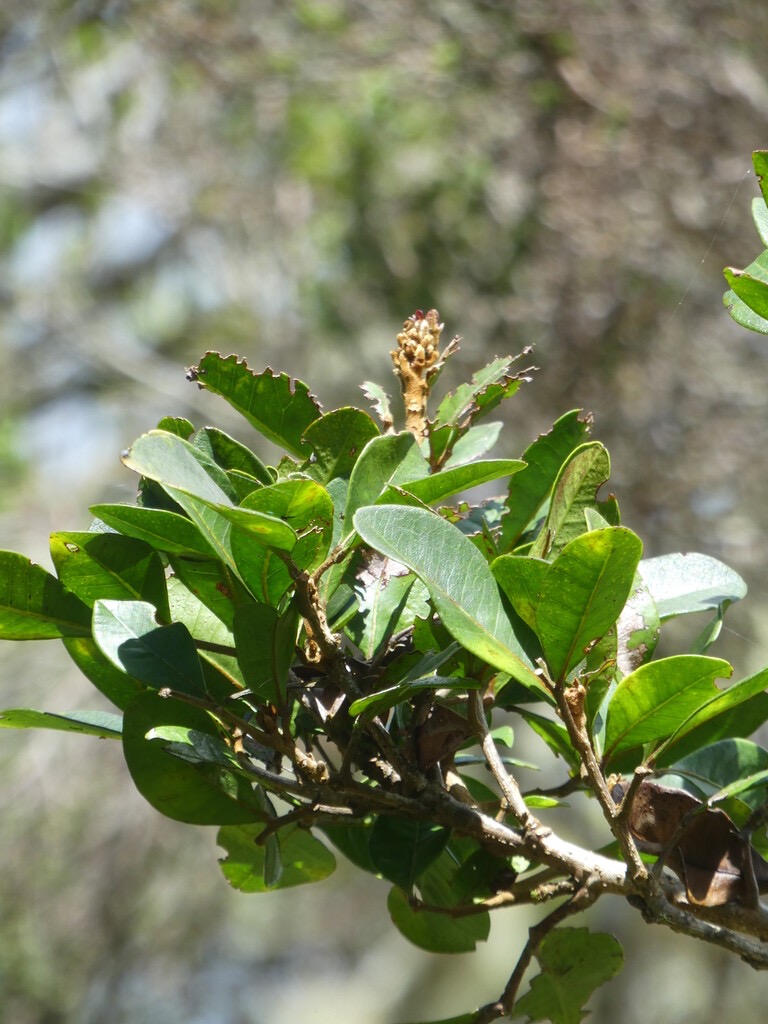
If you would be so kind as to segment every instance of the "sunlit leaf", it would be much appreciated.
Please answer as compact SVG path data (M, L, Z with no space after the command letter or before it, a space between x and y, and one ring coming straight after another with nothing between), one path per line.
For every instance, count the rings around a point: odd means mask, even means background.
M541 641L547 661L555 679L564 678L573 667L584 658L588 645L602 637L618 618L631 591L642 548L639 538L629 530L617 526L581 534L566 545L543 577L537 601L535 630Z
M610 460L607 450L598 442L589 442L573 450L561 468L555 483L547 517L540 533L529 553L535 557L550 557L557 554L567 543L587 530L585 513L588 508L595 508L612 525L618 524L618 507L614 498L610 497L603 501L598 501L597 493L610 476Z
M106 712L76 711L60 714L30 709L2 709L0 713L0 727L17 729L40 728L90 735L102 738L120 738L122 730L122 716Z
M216 504L231 504L231 498L214 479L211 470L219 468L191 443L173 434L163 431L153 430L141 436L120 456L127 467L144 476L159 483L165 488L175 488ZM218 471L221 479L224 471Z
M496 359L472 375L471 382L461 385L445 397L439 405L435 419L435 425L452 424L460 425L468 418L476 416L481 412L488 412L497 406L505 397L519 389L521 381L517 376L511 374L511 366L520 356L507 356Z
M523 459L527 468L511 479L506 503L508 510L503 520L501 538L499 547L502 552L510 550L546 500L566 459L584 440L589 430L588 421L579 418L580 410L574 410L559 418L548 433L539 436L524 452Z
M124 535L142 540L150 544L155 549L166 552L185 554L197 554L209 557L215 556L215 551L190 519L171 511L124 504L100 504L91 506L90 511L106 524Z
M529 627L535 631L536 627L536 614L540 590L550 564L543 559L521 556L504 555L494 560L491 564L492 573L506 594L518 614Z
M205 686L198 655L188 629L181 623L158 626L154 608L145 602L131 601L99 601L94 604L93 623L94 639L102 652L112 664L134 678L156 689L167 688L184 693L204 694Z
M369 415L360 409L345 407L328 413L313 421L304 432L304 440L313 448L312 462L305 467L316 481L327 483L336 478L348 478L362 450L371 439L379 435L379 430Z
M284 373L275 375L270 368L261 373L256 373L249 369L245 360L232 355L225 357L215 352L208 352L188 376L201 387L221 396L242 415L262 435L293 454L306 457L310 452L310 445L302 439L304 432L321 414L318 403L303 382L291 379Z
M713 557L697 553L675 553L642 560L638 568L656 604L661 621L675 616L720 608L743 598L748 590L742 578L733 570Z
M605 756L608 760L622 751L647 743L663 740L675 733L686 720L706 702L720 694L714 680L718 678L728 678L733 670L730 664L719 659L692 655L680 655L645 664L622 680L616 688L608 708L605 741Z
M450 455L442 464L444 469L455 468L475 461L491 451L497 442L502 430L503 425L499 420L472 426L453 444ZM448 441L453 433L451 428L445 427L433 433L432 439L446 431Z
M514 632L513 626L501 600L498 587L483 556L471 542L445 520L423 509L383 505L362 509L355 515L354 524L358 532L371 547L411 568L424 582L446 629L468 650L540 693L545 692Z
M730 289L723 295L723 303L732 319L741 326L758 333L768 335L768 320L758 315Z
M360 386L365 396L371 403L383 427L389 427L393 421L390 399L382 387L374 382L366 381Z
M692 711L669 738L656 752L658 763L669 765L671 756L681 757L697 748L737 734L727 730L735 712L742 707L747 713L747 719L736 718L737 728L743 735L747 735L768 719L768 694L764 693L768 685L768 667L752 676L738 682L724 690L717 690L710 699Z
M344 532L351 532L354 513L364 506L373 505L389 486L394 486L404 482L416 480L429 475L429 468L413 435L408 432L374 438L366 445L351 474L344 513Z
M372 660L399 630L409 627L417 617L424 618L430 613L428 594L422 582L405 566L372 552L362 552L354 578L353 585L357 599L357 609L345 626L346 632L367 660Z
M446 469L416 480L403 482L400 486L414 495L426 504L432 504L445 499L455 494L516 473L524 469L526 465L520 460L486 460Z
M0 551L0 638L8 640L29 640L84 636L91 636L91 609L46 570L23 555L7 551Z
M768 253L763 253L744 270L740 270L730 267L725 268L724 275L735 295L760 317L764 319L768 318Z
M169 612L164 567L157 552L143 541L113 533L88 533L58 532L52 534L50 540L51 556L58 575L64 585L92 608L96 599L143 600L153 604L162 620L169 621Z
M208 426L198 431L193 440L194 447L203 452L226 473L237 473L252 478L255 482L254 486L271 484L273 482L270 473L258 457L247 447L220 429Z

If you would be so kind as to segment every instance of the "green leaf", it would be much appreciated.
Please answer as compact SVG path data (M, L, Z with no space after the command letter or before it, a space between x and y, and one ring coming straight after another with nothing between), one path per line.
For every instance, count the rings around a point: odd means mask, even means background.
M730 288L723 296L723 303L732 319L742 327L768 336L768 319L761 317L747 306Z
M597 492L610 476L610 460L607 450L598 442L589 442L575 449L568 457L561 469L555 483L546 522L529 553L535 557L550 557L557 554L568 542L586 531L585 511L589 508L594 508L612 525L618 524L618 508L613 497L601 502L596 499Z
M198 655L188 630L181 622L158 627L154 608L145 602L129 601L98 601L94 604L93 623L94 639L104 655L118 668L154 689L166 688L183 693L201 695L205 693L205 685Z
M372 827L372 823L368 818L363 821L357 821L349 826L337 825L324 825L321 830L339 851L354 865L359 869L376 875L378 872L370 857L369 848L369 838Z
M214 505L180 491L173 491L175 497L184 504L187 511L198 523L201 529L218 548L223 565L233 571L257 600L277 604L292 583L292 578L284 559L275 552L284 552L286 557L298 549L311 562L325 542L321 534L313 534L300 549L295 531L280 518L246 508ZM253 492L252 499L266 488ZM171 560L178 565L178 559Z
M752 199L751 210L753 220L760 236L761 241L764 246L768 247L768 210L765 199L756 197Z
M250 599L248 592L231 571L219 561L172 555L169 560L174 574L170 579L179 583L222 622L231 629L237 604ZM178 614L173 614L174 621L179 618ZM207 639L207 636L200 635L199 639ZM173 585L169 579L169 588Z
M238 574L256 601L277 606L294 583L287 563L276 551L292 552L296 546L296 536L293 532L293 543L290 536L281 537L275 532L257 534L247 528L255 523L235 523L231 536L232 557ZM273 520L272 525L279 524L289 528L279 520ZM269 517L262 516L263 521Z
M416 910L411 907L405 893L395 886L389 893L387 905L391 919L400 932L414 945L431 952L444 953L462 953L475 951L478 942L486 941L490 930L490 920L487 912L464 917L454 918L436 912Z
M209 426L199 430L193 441L194 446L228 474L234 473L253 479L253 487L272 484L273 480L268 470L258 457L246 446L219 429Z
M586 1014L582 1007L596 989L616 975L623 965L623 953L620 945L614 937L605 933L591 933L585 928L556 928L544 939L535 955L542 972L532 979L529 991L516 1002L511 1019L526 1015L530 1021L548 1021L552 1024L579 1024Z
M165 489L179 490L214 504L232 505L231 497L211 476L210 470L219 468L191 443L173 434L158 430L154 430L142 435L120 456L124 465L143 476L160 483Z
M694 795L713 804L728 797L738 795L753 811L765 802L766 776L768 769L768 751L747 739L731 738L713 744L675 762L664 776L657 779L661 784L686 789L692 792L692 782Z
M367 413L357 408L345 407L331 412L314 421L305 431L304 440L312 446L314 460L304 468L318 482L327 483L336 478L349 478L355 464L365 445L373 438L379 436L379 429Z
M497 421L470 427L452 446L450 455L443 463L443 469L455 468L479 459L493 448L498 440L503 424ZM451 428L445 427L431 435L430 441L444 431L447 435L449 441L452 434Z
M394 435L388 435L375 438L366 445L351 474L344 515L344 531L351 532L354 513L360 508L374 504L388 487L426 477L429 473L429 468L413 435L407 432Z
M572 768L578 768L580 762L579 757L572 745L567 730L563 724L535 713L520 705L516 710L532 729L546 744L555 755L562 757L568 766Z
M172 819L198 825L230 825L256 821L263 818L263 811L255 798L252 786L247 780L218 765L190 763L167 753L167 740L146 738L152 730L164 726L180 726L215 737L220 735L213 718L205 711L176 699L166 699L153 692L146 692L137 696L126 708L123 727L123 749L127 765L137 789L154 808Z
M372 552L362 552L353 584L359 607L345 626L347 634L359 649L366 660L371 661L400 630L409 627L417 617L424 618L429 614L428 594L425 587L417 577L402 565Z
M525 470L513 477L510 483L506 505L508 510L503 520L499 549L505 552L510 550L533 519L547 498L566 459L584 440L589 430L588 422L579 418L580 410L572 410L557 420L549 432L538 437L524 452L523 459L527 465Z
M768 150L757 150L752 153L752 162L764 202L768 204Z
M608 527L582 534L567 544L552 565L538 559L509 555L501 556L492 563L492 572L507 594L519 615L539 636L553 679L562 678L585 657L587 647L604 636L618 618L631 592L642 547L639 537L625 528Z
M470 382L461 385L443 399L438 408L434 421L434 429L448 425L463 433L474 422L498 406L502 400L514 394L519 388L524 378L511 372L511 366L520 356L498 358L473 375Z
M148 731L145 738L149 740L162 740L164 750L171 755L193 764L206 765L217 765L240 773L245 771L239 763L232 749L219 737L184 725L158 725Z
M429 676L405 682L401 682L395 685L365 696L354 701L349 708L349 714L355 716L367 712L369 716L377 715L425 691L439 689L456 690L463 693L469 690L479 689L481 685L479 680L450 676Z
M659 616L662 621L675 616L720 608L743 598L747 591L746 585L739 575L723 563L710 556L696 553L675 553L644 560L639 564L639 571L656 604Z
M458 493L513 474L525 469L525 464L519 460L486 460L443 470L419 479L401 483L400 487L412 494L426 504L433 504Z
M721 693L713 681L717 678L729 678L733 668L726 662L719 659L693 655L680 655L645 664L626 677L618 684L608 707L605 741L605 759L609 760L622 751L645 744L663 740L675 733L686 720L704 704Z
M651 658L655 650L660 632L660 619L655 602L638 568L635 577L631 594L617 622L617 649L616 653L619 670L624 674L628 674ZM693 653L703 653L701 650Z
M59 532L50 536L51 556L59 577L65 586L92 608L97 598L121 600L145 600L156 608L161 619L168 621L170 617L166 587L164 567L157 552L143 541L113 533L85 533Z
M740 270L730 267L725 268L724 275L735 295L760 317L764 319L768 318L768 252L762 254L744 270Z
M386 878L404 890L409 890L429 866L444 850L450 836L450 830L428 822L381 816L375 822L370 835L369 854L377 870Z
M120 709L124 709L131 699L144 689L143 684L131 677L127 676L123 670L117 668L104 655L91 637L70 637L63 640L64 647L77 667L101 693Z
M218 830L217 842L226 852L227 856L220 861L222 872L231 886L244 893L262 893L278 888L285 888L320 881L327 877L335 870L336 862L332 852L306 830L293 823L282 827L274 838L279 842L279 852L282 870L271 886L265 880L266 856L264 846L257 844L265 825L256 823L237 826L225 826Z
M227 495L213 480L200 463L201 454L191 445L173 435L154 432L141 437L124 457L124 462L145 477L157 480L190 517L223 562L238 571L246 584L256 586L256 599L264 599L262 580L267 549L291 551L296 543L296 535L289 525L278 518L244 508L235 508Z
M295 656L299 617L295 608L280 614L274 607L264 604L250 603L239 607L234 618L234 637L237 649L237 657L247 686L259 698L268 702L282 703L285 697L285 690L288 673Z
M392 425L393 419L389 397L379 385L373 382L366 381L360 386L363 393L372 405L383 427L387 428Z
M186 517L170 511L125 504L97 504L90 507L91 513L119 533L145 541L157 550L169 553L192 554L214 557L216 553L208 541L201 535L196 525Z
M584 659L588 645L601 638L617 620L631 592L636 570L642 551L641 540L627 528L609 527L580 535L567 544L543 577L537 603L535 628L554 679L565 679L569 671Z
M423 509L383 505L360 509L354 517L355 528L366 543L376 550L411 568L424 582L446 630L469 651L541 694L546 692L515 635L513 626L502 603L498 587L483 556L474 545L453 526L435 514Z
M0 638L8 640L28 640L83 636L91 636L91 609L46 570L23 555L7 551L0 551Z
M120 738L122 729L122 716L106 712L76 711L60 714L30 709L5 709L0 712L0 727L18 729L41 728L92 735L101 738Z
M657 764L667 764L717 740L739 735L748 735L753 732L768 719L768 695L764 692L768 684L768 668L722 691L718 691L710 700L694 711L656 752Z
M166 416L161 418L157 425L157 430L162 430L166 432L175 434L187 441L195 431L194 425L187 419L183 417Z
M284 372L276 376L270 368L261 373L255 373L248 368L245 360L239 360L233 355L223 357L217 352L208 352L188 376L201 387L221 396L260 433L274 443L295 455L307 457L311 447L302 437L307 428L321 415L320 407L303 382L290 379Z
M277 546L284 550L291 550L292 561L301 569L314 568L325 556L330 546L333 529L334 509L332 498L325 488L313 480L298 479L285 481L260 488L243 501L242 508L263 513L287 523L299 536L311 531L311 537L302 538L297 547L291 548L284 547L281 538Z
M764 806L766 799L766 790L768 786L768 767L745 777L737 779L720 789L709 798L709 804L723 803L727 801L731 804L736 797L739 805L746 804L750 809L755 810Z
M542 559L521 556L503 555L491 562L491 571L511 602L517 613L529 627L535 631L536 627L536 610L541 586L550 564Z

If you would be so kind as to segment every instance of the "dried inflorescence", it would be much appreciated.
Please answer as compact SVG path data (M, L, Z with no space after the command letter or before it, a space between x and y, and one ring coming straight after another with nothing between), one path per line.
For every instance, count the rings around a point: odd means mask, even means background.
M402 373L404 361L412 370L424 373L437 361L441 334L444 326L440 321L437 309L431 309L425 314L419 309L404 321L403 329L397 336L398 350L393 351L392 355L397 373Z
M398 348L391 352L396 375L400 378L406 417L406 426L419 440L427 435L427 420L426 407L429 390L430 371L436 366L440 355L439 351L440 339L444 324L439 321L439 315L437 309L431 309L425 314L420 309L405 320L402 331L397 335Z

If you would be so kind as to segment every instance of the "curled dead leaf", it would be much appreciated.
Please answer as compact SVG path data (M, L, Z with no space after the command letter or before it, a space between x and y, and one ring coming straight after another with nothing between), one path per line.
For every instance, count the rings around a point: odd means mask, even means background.
M629 827L639 850L660 856L684 884L689 901L702 906L717 906L737 902L753 906L759 892L768 892L768 865L725 812L708 806L687 791L646 780L636 790L628 818ZM613 795L617 803L621 802L628 788L625 783L614 786Z

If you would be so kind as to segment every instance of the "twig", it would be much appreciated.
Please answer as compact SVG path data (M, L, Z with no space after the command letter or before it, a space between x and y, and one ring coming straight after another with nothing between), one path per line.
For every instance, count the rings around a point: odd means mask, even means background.
M737 954L747 963L755 969L768 970L768 942L748 938L728 928L710 921L703 920L694 915L694 909L697 915L703 911L726 910L731 908L699 908L682 909L669 902L662 891L652 881L643 895L641 910L647 922L665 924L672 930L720 947Z
M532 887L529 883L520 883L477 903L448 906L437 905L425 902L414 896L409 897L410 906L416 911L440 914L454 918L461 918L475 915L487 911L523 905L539 905L554 899L573 895L575 884L572 879L561 879Z
M511 1015L524 975L547 936L563 921L569 917L584 910L594 902L597 896L582 887L570 900L557 908L541 921L529 929L529 937L503 992L498 1000L481 1008L476 1015L473 1024L488 1024L502 1017Z
M299 807L278 817L270 818L255 840L256 845L263 846L270 836L289 825L296 823L305 827L328 825L351 825L356 816L353 811L347 808L328 807L312 803Z
M501 790L504 802L520 824L525 836L537 837L543 831L548 832L528 809L517 783L507 771L499 754L489 730L485 717L482 691L474 691L470 702L472 722L488 765Z
M647 878L647 869L640 856L626 821L617 816L616 806L596 756L587 728L584 710L586 691L583 685L577 681L569 686L558 682L553 688L558 707L572 743L578 754L590 785L601 807L604 816L619 844L622 854L630 867L634 880Z

